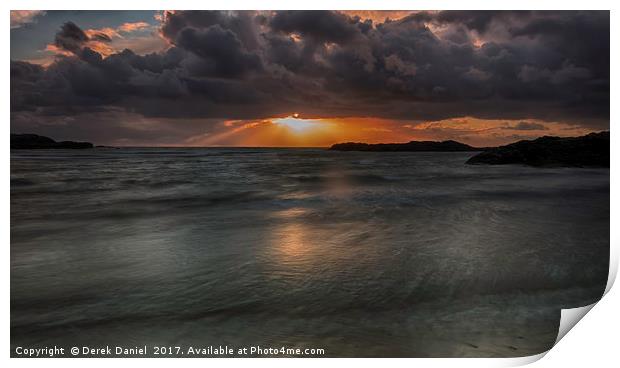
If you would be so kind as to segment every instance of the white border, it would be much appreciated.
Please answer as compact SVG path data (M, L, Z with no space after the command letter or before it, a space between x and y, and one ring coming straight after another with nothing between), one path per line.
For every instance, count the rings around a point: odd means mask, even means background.
M312 359L211 359L207 361L200 359L117 359L113 361L101 359L46 359L42 360L26 359L9 359L10 333L10 266L10 183L8 179L10 171L9 136L10 129L9 118L9 54L1 59L2 96L0 100L4 118L4 141L5 153L0 163L5 174L0 198L3 209L1 227L3 271L0 294L2 299L0 351L6 363L12 366L33 366L41 364L52 367L83 366L107 367L112 364L124 366L143 365L162 367L177 364L192 366L214 365L221 366L239 366L247 364L262 367L285 367L292 363L298 366L325 366L355 365L361 367L374 367L378 365L439 367L454 366L478 367L495 366L513 366L531 363L543 357L536 365L542 367L561 367L608 366L617 361L618 313L620 309L620 295L617 290L610 290L617 273L620 217L618 216L620 205L618 194L618 179L620 151L618 139L612 127L611 174L611 254L610 277L607 287L607 294L580 323L547 354L524 358L493 359ZM105 2L61 1L24 0L18 1L3 1L2 27L6 46L10 44L9 10L66 9L95 10L109 9L144 10L165 9L259 9L263 10L282 9L398 10L405 9L425 10L446 9L496 9L509 10L514 9L531 10L566 9L611 10L611 65L618 65L618 46L613 41L618 39L618 2L594 0L537 1L531 0L493 2L481 0L460 1L456 0L415 1L397 0L318 0L308 1L264 0L260 1L230 0L223 2L189 1L135 0L130 3L120 0L109 0ZM618 73L611 68L611 121L618 117L618 110L614 102L617 97Z

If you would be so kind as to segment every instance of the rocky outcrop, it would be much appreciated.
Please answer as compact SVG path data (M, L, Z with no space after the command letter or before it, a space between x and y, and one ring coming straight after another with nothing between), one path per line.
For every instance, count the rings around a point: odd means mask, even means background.
M407 143L395 143L377 144L357 143L353 142L341 143L332 145L329 149L339 151L361 151L384 152L450 152L473 151L480 151L482 148L477 148L458 142L451 140L439 142L435 141L411 141Z
M89 142L83 142L65 141L57 142L52 139L51 138L34 134L11 134L10 148L13 149L82 149L93 148L93 144Z
M592 133L584 136L566 138L546 136L533 140L525 140L495 148L489 149L474 156L468 160L466 164L489 164L493 165L512 164L522 164L532 166L594 167L610 167L610 132L606 132Z

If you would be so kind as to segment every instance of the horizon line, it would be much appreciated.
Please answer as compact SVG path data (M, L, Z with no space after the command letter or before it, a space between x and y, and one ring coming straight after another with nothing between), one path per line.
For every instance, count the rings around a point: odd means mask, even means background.
M386 144L405 144L413 142L442 142L451 141L467 145L473 148L480 148L480 149L504 146L524 140L528 141L544 137L575 138L580 136L567 136L542 135L526 139L520 139L500 145L494 146L484 145L486 146L474 146L468 143L465 143L455 139L431 140L410 140L406 142L386 142L372 143L356 141L343 141L323 146L244 146L222 145L203 146L169 145L124 145L98 144L89 141L71 140L54 140L58 142L66 141L81 142L85 142L93 144L93 148L186 148L204 148L228 148L232 149L239 148L248 148L255 149L259 148L268 149L274 149L278 148L285 149L327 149L335 145L340 144L352 143L359 144L375 145ZM594 133L610 132L611 129L594 130L582 136L585 136ZM52 139L54 139L37 133L12 133L11 131L10 135L22 135L31 134L38 135Z

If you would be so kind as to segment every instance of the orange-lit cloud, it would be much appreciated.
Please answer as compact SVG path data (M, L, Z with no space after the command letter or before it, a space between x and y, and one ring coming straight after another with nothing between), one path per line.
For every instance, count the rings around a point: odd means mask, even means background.
M68 51L58 47L56 45L52 44L47 44L49 45L46 45L45 51L48 51L57 55L70 56L72 55L72 53Z
M279 118L251 121L228 121L221 123L215 131L189 138L184 144L195 146L242 146L265 147L325 147L336 143L350 141L372 143L405 142L412 140L454 140L480 147L501 145L524 139L533 139L543 135L572 136L587 134L590 130L559 122L544 122L530 119L520 120L489 120L466 117L430 122L408 122L368 117L356 118L310 119L298 119L291 116L284 118Z
M87 29L83 32L91 39L83 45L97 52L105 58L112 54L117 53L125 49L130 49L137 54L145 54L153 52L162 51L169 47L168 42L160 36L156 26L151 25L145 22L134 22L132 23L125 23L115 28L107 27L96 29ZM45 66L49 65L55 60L56 56L71 56L72 53L59 48L50 42L41 52L41 56L37 58L32 58L27 61ZM145 31L152 31L146 33L136 34L136 32ZM107 41L97 36L103 36L108 38Z
M586 134L593 131L592 130L573 125L560 122L548 122L532 119L507 120L503 119L481 119L469 117L462 117L430 122L426 122L419 124L404 124L403 127L409 129L417 139L440 140L454 140L480 147L501 145L524 139L533 139L544 135L563 136L576 136Z
M149 23L143 22L135 22L131 23L125 23L118 27L119 32L133 32L142 29L150 27Z
M105 28L97 29L88 29L84 30L84 32L88 37L92 39L95 36L102 34L110 38L110 39L114 38L118 38L121 37L117 30L109 27L103 27Z
M409 10L346 10L341 12L348 15L352 17L358 16L362 19L371 19L375 23L384 23L388 19L393 20L397 20L405 17L416 12Z

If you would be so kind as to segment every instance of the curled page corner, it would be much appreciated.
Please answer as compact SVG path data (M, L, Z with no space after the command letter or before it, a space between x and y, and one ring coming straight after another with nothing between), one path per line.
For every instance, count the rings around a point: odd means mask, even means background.
M617 276L619 259L616 249L614 247L610 247L610 258L609 273L606 288L604 292L603 297L609 292L613 285Z
M554 344L554 346L585 316L596 304L592 302L592 304L580 307L568 309L562 309L561 312L560 327L559 325L558 335Z
M552 347L548 350L541 353L529 356L514 358L509 358L505 360L501 366L507 367L524 366L535 362L541 359L548 354L554 346L587 314L598 302L596 302L589 305L575 308L565 309L561 309L561 314L560 325L558 331L558 335Z
M557 345L564 336L599 302L603 299L606 294L610 291L615 281L618 271L618 258L613 247L611 247L608 281L604 292L599 300L591 304L584 306L575 308L561 309L561 315L557 338L553 346ZM528 362L524 362L524 364L528 364L538 360L545 356L551 349L543 353L534 356L526 357L532 359Z

